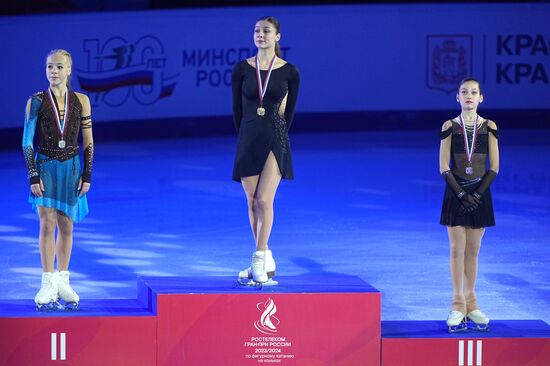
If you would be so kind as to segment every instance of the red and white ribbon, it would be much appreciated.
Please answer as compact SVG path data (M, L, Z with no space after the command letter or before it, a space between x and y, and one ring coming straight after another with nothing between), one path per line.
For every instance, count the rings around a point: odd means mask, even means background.
M462 115L459 116L461 122L462 130L463 128L464 144L467 156L467 158L469 166L471 166L471 163L477 137L477 129L478 117L479 117L476 113L476 117L474 125L472 141L472 143L470 147L469 144L467 134L466 127L462 118Z
M262 84L259 63L258 56L255 57L256 68L256 72L258 88L259 98L260 102L260 106L263 106L263 100L267 90L267 88L272 70L276 59L276 54L271 61L264 83Z
M59 111L57 107L57 105L54 100L54 97L51 91L51 89L48 89L48 95L53 108L55 113L56 122L60 136L60 139L63 140L64 133L65 131L67 118L69 113L69 97L68 99L69 94L69 90L67 88L65 95L65 111L64 116L62 122L60 119L59 115Z

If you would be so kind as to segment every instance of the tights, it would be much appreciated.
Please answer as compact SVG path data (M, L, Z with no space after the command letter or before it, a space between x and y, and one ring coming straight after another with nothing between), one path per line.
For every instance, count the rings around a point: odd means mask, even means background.
M450 245L450 265L453 290L452 309L467 314L472 311L478 309L477 301L475 291L475 285L477 277L478 265L478 256L481 244L481 240L485 232L485 228L477 229L466 228L459 225L454 227L448 227L448 233Z

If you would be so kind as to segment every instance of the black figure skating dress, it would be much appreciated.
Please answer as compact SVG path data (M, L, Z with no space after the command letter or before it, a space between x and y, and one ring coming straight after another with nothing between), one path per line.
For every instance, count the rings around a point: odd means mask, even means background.
M467 154L465 148L462 124L455 120L451 120L453 126L441 132L441 139L445 139L451 134L451 170L456 180L463 190L471 194L479 187L483 178L487 171L488 150L489 140L488 134L491 133L498 139L498 131L490 128L488 125L488 120L483 121L478 127L472 162L473 174L466 174L467 160ZM446 188L444 194L440 223L447 226L463 226L469 228L482 228L496 225L495 224L491 193L489 188L485 191L478 207L472 212L468 213L461 209L462 204L450 187L446 183ZM467 129L468 144L471 146L473 134L473 129Z
M288 63L272 71L263 101L265 113L262 117L257 114L259 103L258 86L255 67L244 60L235 65L232 76L233 110L233 116L238 135L238 141L232 179L238 182L244 177L259 175L263 169L270 151L272 151L276 159L283 178L290 179L294 177L288 132L293 120L300 80L299 73L296 67ZM282 115L280 113L281 106L284 102L286 97L286 106ZM268 72L261 70L262 83L265 79Z

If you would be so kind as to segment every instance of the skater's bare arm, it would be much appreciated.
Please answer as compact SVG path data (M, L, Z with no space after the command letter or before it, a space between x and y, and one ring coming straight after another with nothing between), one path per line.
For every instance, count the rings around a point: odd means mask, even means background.
M448 120L443 124L441 132L442 138L440 143L439 162L440 169L440 173L450 170L450 165L451 143L451 136L449 133L452 127L452 123ZM446 137L443 136L448 134Z

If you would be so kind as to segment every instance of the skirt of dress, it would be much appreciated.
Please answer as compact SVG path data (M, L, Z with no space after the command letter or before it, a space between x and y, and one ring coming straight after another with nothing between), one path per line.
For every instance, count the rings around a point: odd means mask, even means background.
M241 178L251 176L260 175L270 152L273 152L283 179L293 179L294 175L288 133L285 131L280 131L274 127L274 123L264 119L257 119L248 121L243 119L238 135L237 147L233 170L232 179L237 182L241 182Z
M481 202L477 209L469 213L461 210L462 204L451 189L446 184L443 201L440 224L447 226L463 226L469 228L481 228L494 226L495 222L492 199L490 189L487 189L482 196ZM478 188L481 183L481 178L474 180L468 181L455 176L457 181L466 192L471 194Z
M33 210L37 213L37 206L53 208L70 218L75 222L80 222L88 213L88 207L86 195L79 197L78 185L81 175L81 165L79 156L77 155L72 158L62 162L57 160L52 159L45 155L41 154L37 154L36 159L36 163L44 188L43 197L37 197L31 193L29 194L28 201L32 206Z

